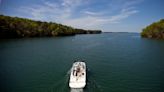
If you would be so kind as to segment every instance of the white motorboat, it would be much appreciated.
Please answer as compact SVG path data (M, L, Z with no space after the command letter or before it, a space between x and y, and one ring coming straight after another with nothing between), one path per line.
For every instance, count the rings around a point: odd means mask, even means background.
M72 88L84 88L86 84L86 66L85 62L79 61L75 62L74 62L72 67L71 70L69 83L69 87Z

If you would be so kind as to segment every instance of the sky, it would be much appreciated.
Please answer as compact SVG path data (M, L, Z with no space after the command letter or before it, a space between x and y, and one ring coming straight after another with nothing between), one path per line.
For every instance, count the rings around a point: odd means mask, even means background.
M90 29L102 30L104 32L141 32L143 28L152 23L158 21L163 18L164 18L164 0L0 0L0 13L1 15L14 16L36 20L60 23L66 25L71 26L75 28Z

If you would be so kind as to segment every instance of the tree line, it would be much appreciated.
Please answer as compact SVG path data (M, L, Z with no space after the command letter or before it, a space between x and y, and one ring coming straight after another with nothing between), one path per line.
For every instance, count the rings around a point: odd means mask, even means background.
M142 30L141 35L142 37L151 38L164 39L164 19L161 19L160 21L152 23L152 24L143 29L143 32Z
M57 23L49 22L36 21L29 19L24 18L12 17L8 16L0 15L0 38L7 38L24 37L35 37L52 36L68 36L78 34L90 34L101 33L101 30L90 30L78 29L68 26Z

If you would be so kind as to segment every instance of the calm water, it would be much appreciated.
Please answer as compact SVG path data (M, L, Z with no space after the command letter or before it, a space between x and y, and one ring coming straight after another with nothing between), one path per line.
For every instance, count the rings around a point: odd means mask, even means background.
M0 83L1 87L0 92L164 92L164 40L153 40L140 38L139 34L131 33L102 33L104 34L86 35L80 35L67 37L37 38L10 39L6 40L0 40ZM74 89L70 89L68 86L69 75L69 71L75 59L82 59L86 60L87 65L88 69L88 79L86 88L78 90Z

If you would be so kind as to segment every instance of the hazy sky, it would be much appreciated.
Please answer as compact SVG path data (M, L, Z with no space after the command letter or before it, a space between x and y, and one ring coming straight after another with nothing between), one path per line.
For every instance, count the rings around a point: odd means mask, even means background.
M20 17L27 18L44 21L50 21L64 24L69 25L73 27L87 29L100 29L104 31L113 32L141 32L142 28L151 23L157 21L162 18L164 18L164 0L0 0L0 14L12 16L16 16Z

